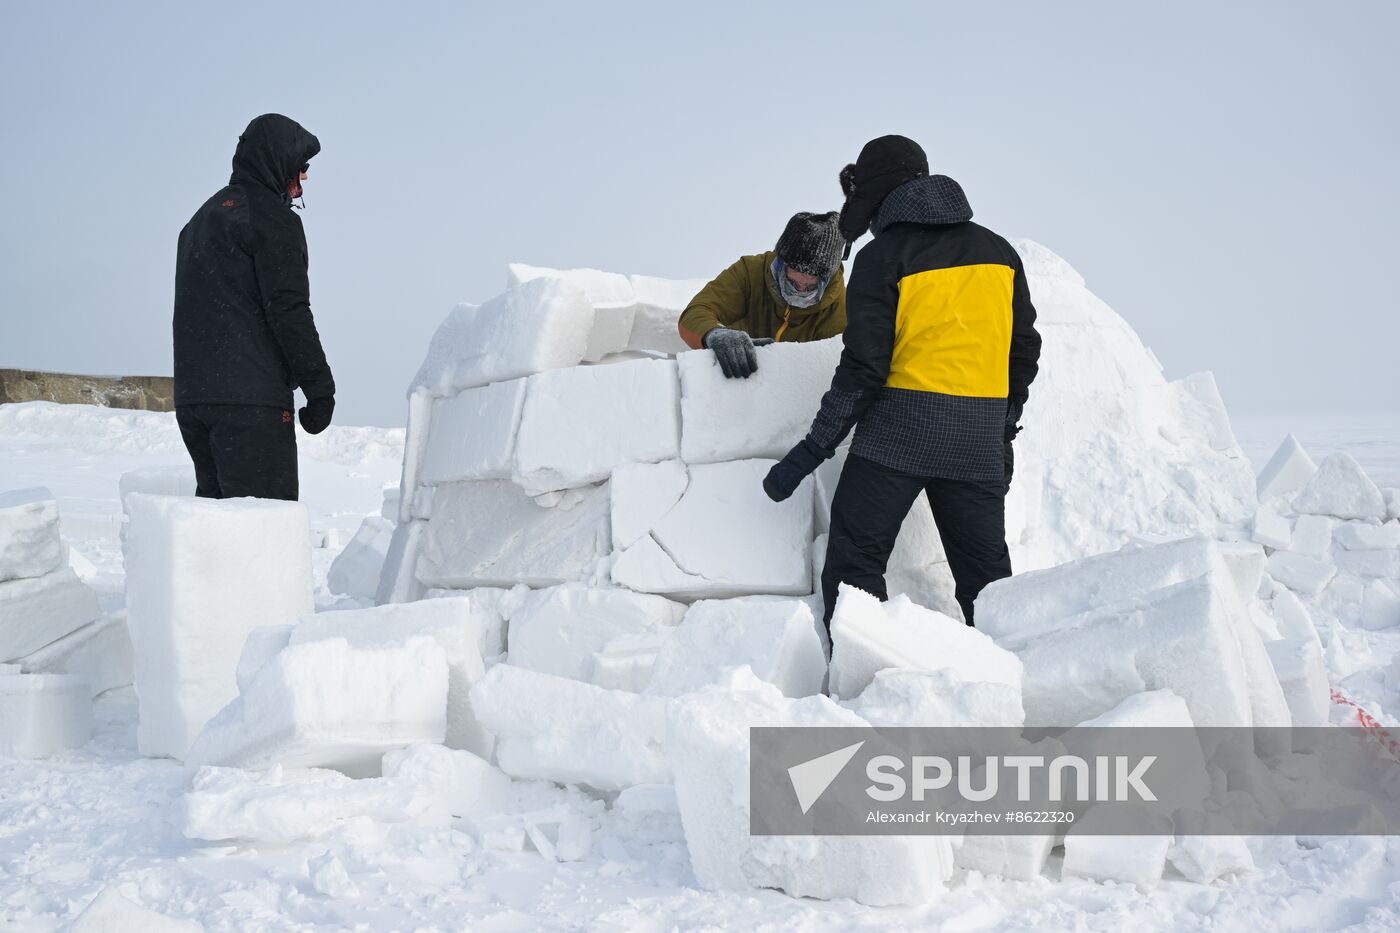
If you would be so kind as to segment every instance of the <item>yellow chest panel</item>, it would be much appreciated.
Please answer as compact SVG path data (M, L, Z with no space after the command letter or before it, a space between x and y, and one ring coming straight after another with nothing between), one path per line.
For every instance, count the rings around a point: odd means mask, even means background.
M899 294L895 327L895 340L887 386L971 397L1006 397L1008 393L1008 359L1013 321L1012 302L1014 269L1002 264L979 264L931 270L905 276L898 284Z

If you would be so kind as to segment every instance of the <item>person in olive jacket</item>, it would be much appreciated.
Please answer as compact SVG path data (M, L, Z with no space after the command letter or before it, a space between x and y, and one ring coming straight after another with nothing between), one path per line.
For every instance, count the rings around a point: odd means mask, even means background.
M764 489L773 500L783 500L855 430L833 500L822 587L828 626L842 582L886 599L884 572L905 516L921 493L929 500L966 624L973 625L976 596L989 582L1012 574L1004 527L1004 501L1013 470L1012 447L1038 366L1041 342L1023 263L1006 239L975 223L962 187L948 176L931 175L923 148L904 136L887 136L871 141L839 175L846 198L840 230L852 242L870 228L875 237L855 258L849 292L849 321L840 362L807 436L764 478Z
M307 246L301 221L292 208L312 159L320 150L319 140L296 122L277 113L255 117L238 140L229 184L207 199L181 231L178 242L173 323L175 405L177 421L195 469L198 496L213 498L253 497L290 500L298 499L296 437L292 414L295 388L301 388L307 402L298 415L308 433L320 433L330 424L336 387L310 310Z
M845 288L840 260L847 245L838 228L839 215L801 212L792 217L772 251L741 257L701 290L682 313L678 325L680 335L689 347L712 349L726 378L749 378L758 368L756 347L778 342L807 342L840 335L846 327Z

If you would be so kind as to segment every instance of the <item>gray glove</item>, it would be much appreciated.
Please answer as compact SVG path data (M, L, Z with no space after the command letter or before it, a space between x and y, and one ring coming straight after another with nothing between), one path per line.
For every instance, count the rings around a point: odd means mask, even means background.
M745 332L723 327L718 327L709 331L703 338L703 345L714 352L725 378L747 378L757 371L758 366L755 348L773 343L773 338L763 338L753 339Z

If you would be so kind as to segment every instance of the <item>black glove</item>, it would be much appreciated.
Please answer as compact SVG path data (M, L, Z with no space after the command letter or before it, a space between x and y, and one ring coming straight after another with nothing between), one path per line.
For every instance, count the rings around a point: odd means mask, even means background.
M803 438L785 457L772 467L763 481L764 492L775 502L780 502L789 498L804 479L814 471L820 464L833 455L834 451L820 447L808 438Z
M747 378L757 371L758 366L755 347L762 344L755 341L745 332L723 327L718 327L709 331L703 339L704 346L715 353L725 378Z
M298 416L302 426L309 434L318 434L325 430L331 422L334 405L334 396L325 396L307 400L307 405L299 409Z
M1022 415L1022 404L1009 402L1005 420L1003 440L1009 444L1021 430L1019 423Z

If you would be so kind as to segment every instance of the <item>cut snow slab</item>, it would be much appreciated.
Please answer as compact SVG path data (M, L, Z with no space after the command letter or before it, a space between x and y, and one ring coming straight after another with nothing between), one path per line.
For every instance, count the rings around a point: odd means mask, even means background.
M333 561L327 573L327 588L334 594L350 596L368 601L375 599L387 555L393 540L395 524L380 516L367 516L355 534Z
M1261 507L1255 515L1252 536L1252 541L1273 549L1288 549L1292 538L1292 530L1288 520L1271 509Z
M515 445L529 380L522 378L464 390L453 396L436 400L433 404L429 435L419 476L420 483L429 484L469 480L510 478L514 463Z
M939 612L918 606L906 597L897 596L884 603L872 595L842 583L831 624L833 646L830 685L832 694L844 698L855 697L866 689L877 672L889 668L929 671L952 668L962 680L1001 683L1019 689L1022 674L1021 663L1014 654L996 645L987 635Z
M92 695L88 684L77 676L51 674L0 674L0 754L23 758L46 758L60 751L82 746L91 738L93 730Z
M1289 433L1269 461L1259 472L1256 480L1258 499L1262 501L1290 496L1301 490L1317 471L1317 466L1295 437Z
M625 550L646 534L679 502L689 483L689 474L685 464L679 460L670 460L655 464L625 464L613 471L611 485L611 523L613 548L617 551Z
M724 600L703 600L692 605L672 637L661 647L646 692L666 696L678 696L722 681L730 670L747 665L757 677L777 687L787 697L803 697L820 693L827 671L826 659L811 608L805 601L761 596Z
M0 661L10 661L24 657L69 634L98 618L101 610L95 592L78 578L71 568L63 567L42 576L0 582Z
M446 484L438 488L433 517L428 521L418 561L417 578L428 587L461 588L482 586L511 587L518 583L539 587L589 579L598 561L606 555L610 541L608 516L610 503L607 485L581 489L552 507L544 506L505 480Z
M606 688L499 663L472 689L472 701L481 721L498 736L496 753L499 768L515 777L585 785L600 791L615 791L636 784L670 782L670 770L662 749L666 726L666 699Z
M133 680L133 652L124 613L95 621L21 659L21 665L25 673L67 674L79 677L87 683L94 697L107 690L131 684Z
M1265 569L1274 580L1301 595L1312 596L1321 592L1336 574L1336 567L1332 562L1305 556L1289 551L1276 551L1269 559Z
M1064 877L1084 877L1096 880L1126 882L1150 892L1160 882L1165 866L1168 851L1173 841L1171 820L1164 815L1160 816L1158 832L1150 835L1107 835L1104 830L1112 829L1115 819L1111 805L1100 804L1090 808L1076 823L1064 839L1065 856L1062 871Z
M1366 519L1385 520L1387 513L1386 503L1380 490L1350 454L1339 452L1325 458L1313 476L1293 501L1293 508L1300 513L1332 516L1344 519Z
M674 360L637 360L613 365L577 367L546 372L530 378L516 448L515 480L532 493L576 487L607 479L615 468L629 462L647 463L675 458L679 454L680 434L679 388Z
M428 522L421 520L410 520L399 524L394 528L384 560L374 598L377 605L411 602L422 597L424 587L415 575L423 539L426 534Z
M835 337L815 342L775 344L757 349L758 371L748 379L725 378L712 351L694 350L679 355L682 423L681 458L692 464L761 457L780 458L806 435L838 363L842 349L841 338Z
M1314 639L1281 639L1264 643L1273 667L1286 697L1295 727L1321 727L1327 725L1331 701L1327 673L1320 644Z
M66 562L66 552L61 538L57 503L47 488L34 487L0 493L0 582L15 579L39 577L62 568Z
M449 677L447 659L436 639L421 635L393 645L358 648L341 636L287 646L261 668L244 690L209 721L184 757L189 774L206 765L259 769L271 766L333 768L353 777L378 775L384 753L414 743L441 743L445 737Z
M128 623L135 659L134 672L139 711L138 744L143 755L182 758L204 723L236 695L235 673L244 640L255 627L290 623L313 609L308 513L299 503L256 499L215 500L134 494L129 497L130 521L125 546Z
M424 599L455 598L465 599L470 603L472 613L477 619L481 634L480 648L483 659L489 664L503 659L507 648L509 620L532 591L527 586L519 585L512 588L480 587L469 589L456 589L436 588L428 590L424 595Z

